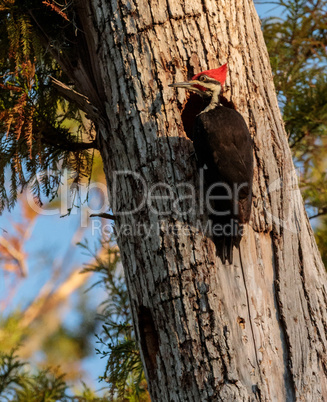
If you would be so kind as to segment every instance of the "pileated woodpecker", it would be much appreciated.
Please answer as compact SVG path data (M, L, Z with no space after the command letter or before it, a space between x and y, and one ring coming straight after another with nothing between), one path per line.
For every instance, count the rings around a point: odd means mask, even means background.
M203 168L203 173L207 194L211 200L209 207L209 214L213 224L213 239L216 245L217 253L221 255L223 261L232 262L232 254L233 244L237 245L241 237L244 224L249 222L251 212L253 171L253 149L252 140L246 124L241 114L231 108L223 106L220 102L220 95L221 89L226 79L227 69L227 63L219 68L198 73L190 81L171 84L172 87L183 88L196 93L202 97L204 101L203 110L195 116L192 138L199 168Z

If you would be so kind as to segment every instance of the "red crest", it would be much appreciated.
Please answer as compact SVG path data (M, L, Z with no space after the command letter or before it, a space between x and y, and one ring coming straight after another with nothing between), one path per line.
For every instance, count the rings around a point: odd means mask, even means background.
M211 78L212 78L220 82L223 87L224 84L226 79L227 71L227 63L216 69L214 69L203 71L197 74L192 77L192 80L195 80L204 74Z

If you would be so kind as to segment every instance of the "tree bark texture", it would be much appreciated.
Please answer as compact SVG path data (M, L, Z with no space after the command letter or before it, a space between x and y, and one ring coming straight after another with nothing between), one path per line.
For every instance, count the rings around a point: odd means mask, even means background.
M193 74L228 63L229 71L223 94L245 118L254 140L255 173L252 218L238 249L234 249L234 265L224 265L216 255L213 242L200 231L196 224L199 220L206 224L207 218L197 212L180 215L171 211L173 202L168 197L155 200L155 209L167 214L159 217L146 205L138 212L118 217L116 223L117 233L122 228L144 225L152 228L151 235L122 233L117 238L122 257L128 286L136 333L140 345L152 401L294 401L318 401L327 398L326 336L327 316L326 275L303 204L275 93L269 60L257 15L251 0L127 0L93 0L89 2L75 0L83 32L87 57L76 68L74 79L78 90L90 100L98 112L99 147L103 160L111 203L116 202L116 213L136 208L143 196L144 183L128 174L121 174L114 194L114 172L128 170L140 174L149 186L161 182L170 185L185 212L189 206L185 182L198 187L199 177L195 162L192 143L184 131L181 114L189 96L184 91L168 88L169 84L190 78ZM160 186L161 196L167 194ZM173 233L166 229L175 226Z

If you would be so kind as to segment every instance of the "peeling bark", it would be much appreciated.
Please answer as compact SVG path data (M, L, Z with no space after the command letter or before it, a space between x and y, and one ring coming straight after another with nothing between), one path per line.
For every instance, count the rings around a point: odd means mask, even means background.
M93 0L89 2L75 0L91 62L82 71L92 75L85 83L78 80L84 75L74 73L76 88L103 114L97 123L99 131L99 147L103 160L111 203L116 199L115 220L117 232L126 225L134 227L139 223L153 228L150 236L121 233L118 239L125 270L136 332L141 349L152 401L227 401L231 400L318 401L327 396L326 338L327 312L326 274L304 209L284 128L276 98L268 56L261 31L259 20L251 0L185 0L160 2L156 0ZM142 198L143 183L129 175L121 175L114 194L114 172L128 170L139 173L149 186L162 182L170 186L177 197L187 196L184 182L197 187L199 180L194 159L192 142L185 134L180 114L188 96L183 90L176 92L167 85L188 78L200 71L220 66L227 62L230 68L223 96L232 102L248 123L255 145L255 169L253 215L238 249L234 249L233 266L223 264L216 256L214 244L196 226L197 222L207 223L206 217L197 212L180 215L172 212L158 218L146 204L139 212L120 216L120 212L135 209ZM171 199L156 200L155 207L162 213L171 211ZM180 203L186 211L190 200L184 198ZM166 229L179 226L173 234Z

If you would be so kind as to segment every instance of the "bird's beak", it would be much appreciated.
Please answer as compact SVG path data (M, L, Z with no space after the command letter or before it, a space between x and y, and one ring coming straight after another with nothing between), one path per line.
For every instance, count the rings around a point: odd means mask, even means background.
M192 88L193 84L192 82L178 82L180 83L174 83L167 86L171 87L182 88L188 89Z
M171 84L170 83L169 87L182 88L195 93L201 96L207 96L206 89L202 84L201 86L201 82L196 80L192 80L187 82L182 82Z

